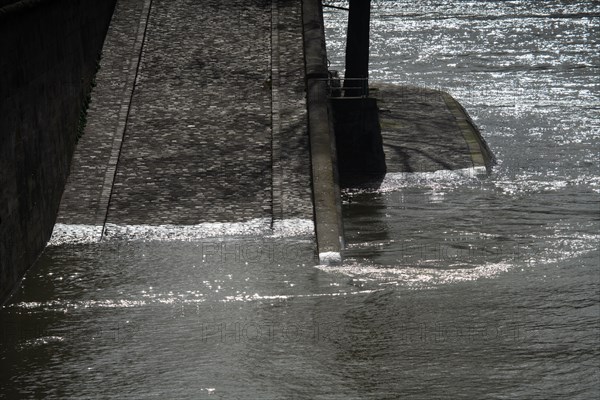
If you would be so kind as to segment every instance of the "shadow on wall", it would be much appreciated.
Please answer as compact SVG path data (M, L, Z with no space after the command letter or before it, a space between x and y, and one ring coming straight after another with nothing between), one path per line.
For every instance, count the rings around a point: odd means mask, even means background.
M76 141L81 110L89 93L97 62L116 1L72 0L0 0L0 248L0 303L4 303L15 289L25 272L39 256L51 234Z

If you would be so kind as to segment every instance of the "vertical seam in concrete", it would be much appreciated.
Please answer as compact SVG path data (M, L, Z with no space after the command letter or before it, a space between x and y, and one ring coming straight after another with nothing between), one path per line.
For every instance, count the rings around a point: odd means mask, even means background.
M279 35L278 27L279 21L279 17L278 0L272 0L271 5L271 106L272 158L272 225L275 220L281 220L283 217L282 185L281 144L281 127L280 104L280 78Z
M118 116L118 120L116 132L113 138L113 144L109 161L107 167L99 204L99 209L106 210L102 220L102 230L100 234L100 241L102 240L108 218L110 203L112 197L117 171L118 164L122 148L134 93L140 69L144 42L146 38L147 28L152 4L152 0L145 0L138 26L137 35L134 47L133 57L128 60L128 70L127 77Z

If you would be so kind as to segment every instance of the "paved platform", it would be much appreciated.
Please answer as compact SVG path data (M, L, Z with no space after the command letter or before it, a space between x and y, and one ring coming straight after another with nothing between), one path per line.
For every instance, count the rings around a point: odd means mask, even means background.
M208 0L200 2L181 0L119 0L106 38L101 65L88 114L88 122L73 159L70 178L64 193L57 222L64 224L172 225L191 225L209 222L238 222L260 218L276 220L295 218L312 219L311 180L306 114L301 9L301 3L257 0Z
M430 172L440 170L452 170L470 168L478 168L484 172L495 160L478 129L462 106L446 92L427 88L402 85L395 85L373 82L371 86L370 95L377 98L380 111L380 121L388 173L401 172Z

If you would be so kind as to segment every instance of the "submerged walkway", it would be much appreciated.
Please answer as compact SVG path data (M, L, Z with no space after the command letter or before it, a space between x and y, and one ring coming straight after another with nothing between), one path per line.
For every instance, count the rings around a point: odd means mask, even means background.
M119 0L107 35L84 135L80 140L72 163L71 174L63 196L57 222L61 224L78 224L96 227L99 235L109 225L191 225L209 222L235 222L259 219L281 220L295 218L312 220L310 164L306 118L301 3L258 0L208 0L200 2L181 0Z
M106 41L85 131L72 160L71 174L62 198L54 234L70 241L93 241L117 237L151 238L157 226L177 226L163 235L193 238L210 229L209 237L243 233L255 234L285 225L295 234L316 234L321 262L338 261L343 239L339 200L333 193L336 185L330 160L331 154L325 90L309 83L308 97L312 99L312 120L308 121L306 97L304 50L312 67L325 69L325 52L322 48L318 2L305 2L304 22L301 2L270 0L195 1L183 0L118 0ZM494 159L473 123L459 104L446 93L428 89L376 84L372 93L378 99L388 173L470 168L485 170ZM312 167L308 131L310 125L314 135ZM311 185L315 186L315 220ZM314 30L303 36L303 24ZM180 226L199 227L185 231Z
M405 172L430 172L442 170L454 170L472 168L477 172L484 172L494 163L494 158L478 129L462 106L446 92L438 90L412 86L386 84L377 82L372 84L371 95L378 99L384 149L388 173Z

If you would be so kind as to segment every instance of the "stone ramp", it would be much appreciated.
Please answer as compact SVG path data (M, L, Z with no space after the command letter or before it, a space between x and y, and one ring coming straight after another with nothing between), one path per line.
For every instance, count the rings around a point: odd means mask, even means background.
M211 222L236 222L260 219L276 220L295 218L312 220L310 161L307 134L301 11L300 3L257 0L208 1L170 0L119 0L105 43L102 62L88 115L88 124L73 159L70 178L63 196L57 222L63 224L107 225L193 225Z
M270 4L252 4L258 2L217 2L161 1L153 0L138 75L127 122L127 126L108 212L107 223L129 225L189 224L268 218L271 207L271 89L269 83L270 69Z

